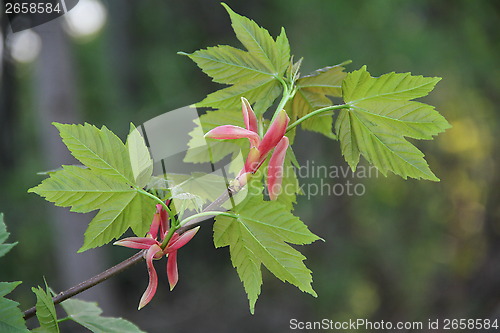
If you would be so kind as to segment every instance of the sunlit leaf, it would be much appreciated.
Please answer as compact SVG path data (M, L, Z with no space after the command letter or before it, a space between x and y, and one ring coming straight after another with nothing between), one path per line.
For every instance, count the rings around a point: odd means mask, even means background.
M85 240L80 252L94 247L103 245L120 236L130 227L136 235L143 236L147 231L155 209L155 202L150 198L139 193L137 189L146 185L150 177L151 169L149 153L139 133L135 130L131 132L126 146L119 138L106 128L99 129L89 124L81 125L71 125L55 124L60 131L64 142L75 157L79 159L88 168L83 168L76 166L65 166L60 170L54 172L38 186L28 190L41 196L58 206L65 207L71 207L72 211L82 213L99 210L98 214L94 217L85 233ZM129 156L132 156L133 166Z
M148 197L142 195L125 183L119 182L113 177L102 175L90 169L84 169L73 166L63 166L63 170L53 173L38 186L28 191L38 194L58 206L65 207L71 207L71 211L85 213L99 209L98 213L91 222L85 234L85 240L80 252L98 246L105 244L116 238L120 237L130 226L136 234L141 236L145 234L147 230L154 212L155 202Z
M421 76L413 76L409 73L398 74L390 73L377 78L371 77L364 66L361 69L348 74L342 86L344 100L350 107L342 110L336 123L336 130L340 140L343 155L354 171L358 162L361 154L385 175L389 170L406 179L407 177L428 179L435 181L439 180L430 170L422 152L404 138L408 137L418 139L429 139L451 126L432 106L410 100L427 95L441 78L428 78Z
M147 184L151 177L153 169L153 162L151 158L150 153L145 143L144 139L136 128L131 124L130 132L127 138L126 145L129 155L132 170L135 182L136 185L141 188Z

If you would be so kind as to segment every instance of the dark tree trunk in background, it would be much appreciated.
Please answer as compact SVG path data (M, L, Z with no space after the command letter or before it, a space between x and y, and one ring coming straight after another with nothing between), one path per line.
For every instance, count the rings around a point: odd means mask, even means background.
M137 76L137 70L136 59L134 59L134 45L131 36L131 20L134 9L134 0L123 0L118 2L112 1L107 4L109 18L108 23L108 27L105 31L106 48L105 49L105 63L110 69L113 86L108 89L113 92L112 108L106 110L108 118L116 128L123 128L128 129L131 120L133 116L132 109L136 114L140 107L138 104L136 93L139 88L139 79Z
M54 121L64 123L78 123L82 121L78 108L75 78L68 40L61 26L61 18L35 28L42 40L42 49L36 64L34 79L35 101L40 139L46 167L50 169L56 168L63 164L73 164L77 163L62 142L55 127L50 124ZM50 218L53 222L56 244L56 257L61 280L56 288L60 290L66 289L98 273L107 268L106 254L103 249L96 249L80 254L75 253L83 243L83 234L91 218L90 214L82 214L70 213L69 210L50 205ZM115 308L109 281L78 296L83 299L96 301L105 309L108 314Z
M1 29L3 36L1 43L3 44L2 60L0 72L1 77L0 78L1 85L0 94L0 167L5 168L12 167L14 162L14 148L15 144L14 139L14 127L15 116L14 99L15 93L14 66L8 51L5 35L8 28L8 21L6 15L1 15Z

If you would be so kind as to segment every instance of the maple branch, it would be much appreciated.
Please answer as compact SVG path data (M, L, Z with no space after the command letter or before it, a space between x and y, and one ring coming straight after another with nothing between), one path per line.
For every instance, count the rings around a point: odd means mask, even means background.
M143 253L144 255L144 249L125 260L110 268L105 271L66 290L58 294L52 298L54 304L58 304L69 298L70 298L120 273L128 268L141 261L144 260ZM26 320L34 316L36 312L36 308L35 306L25 311L24 312L24 319Z
M144 255L144 250L139 252L103 272L96 275L58 294L52 298L54 304L58 304L84 291L93 287L122 272L128 268L144 260L143 253ZM218 211L222 209L221 205L231 198L237 191L231 188L229 188L215 200L205 208L202 212L207 212ZM176 231L180 234L194 227L207 219L207 216L200 216L189 221ZM36 314L36 306L35 306L24 311L24 319L26 320L32 317Z

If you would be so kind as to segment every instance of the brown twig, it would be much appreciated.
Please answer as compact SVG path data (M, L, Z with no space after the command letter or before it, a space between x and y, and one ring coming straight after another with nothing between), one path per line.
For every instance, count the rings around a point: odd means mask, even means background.
M58 294L52 298L54 304L58 304L106 280L111 277L116 275L144 259L143 255L145 250L143 250L101 273L70 288ZM233 189L229 188L214 201L206 207L203 211L215 211L220 210L222 205L236 193ZM194 227L208 218L204 216L197 219L193 219L175 232L182 233ZM36 306L24 311L24 319L26 320L32 317L36 314Z
M143 256L144 250L137 253L125 260L101 273L89 279L58 294L52 298L55 305L90 288L125 270L135 264L143 260ZM24 311L24 319L26 320L34 316L36 312L36 306Z

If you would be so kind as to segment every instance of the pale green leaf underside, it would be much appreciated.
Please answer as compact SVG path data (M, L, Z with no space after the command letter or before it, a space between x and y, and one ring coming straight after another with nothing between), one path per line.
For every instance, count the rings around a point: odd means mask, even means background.
M0 282L0 332L5 333L28 333L29 331L26 327L25 321L23 318L23 314L19 307L19 303L9 299L5 298L5 296L13 291L21 282L19 281L17 282Z
M312 234L304 224L284 207L274 202L264 202L260 196L249 196L245 201L237 206L233 211L239 217L235 219L224 216L218 216L214 225L214 243L216 247L229 246L232 262L238 273L249 299L251 312L253 313L256 301L261 291L262 278L260 268L262 264L277 277L296 286L301 290L317 296L311 285L312 281L311 271L304 264L302 260L306 259L302 254L286 243L299 244L308 244L320 238Z
M95 333L144 333L144 331L140 330L136 325L124 319L120 318L105 317L101 316L102 310L97 305L97 303L83 301L76 299L70 299L60 303L68 315L70 319L85 327Z
M32 288L32 290L36 295L37 300L36 305L36 315L40 324L42 331L49 333L58 333L59 329L57 321L57 316L54 304L50 295L50 291L46 292L40 287L36 288Z
M149 181L152 175L153 169L153 162L151 158L150 153L145 143L144 139L137 129L131 124L130 132L127 138L126 145L129 155L130 161L135 183L139 188L143 188Z
M378 78L372 78L363 66L360 70L349 73L342 86L345 102L351 107L341 111L336 123L336 131L340 140L342 152L349 165L354 169L358 163L360 154L373 164L385 175L388 170L404 178L410 177L418 179L422 178L435 181L439 180L430 170L422 152L404 138L429 139L450 127L447 121L431 106L409 100L427 95L433 88L440 78L427 78L420 76L413 76L409 73L400 74L392 73L386 74Z
M0 212L0 257L4 256L7 253L17 244L17 242L13 243L10 243L6 244L5 242L8 238L10 234L11 233L7 232L6 226L4 222L4 214Z
M84 169L74 166L63 166L63 169L52 174L39 185L29 190L41 196L58 206L71 207L71 211L83 213L101 209L91 222L85 234L85 242L79 252L105 244L114 239L120 237L130 226L136 235L142 236L147 230L154 212L155 202L150 198L140 194L135 189L113 177L102 175L90 169Z

